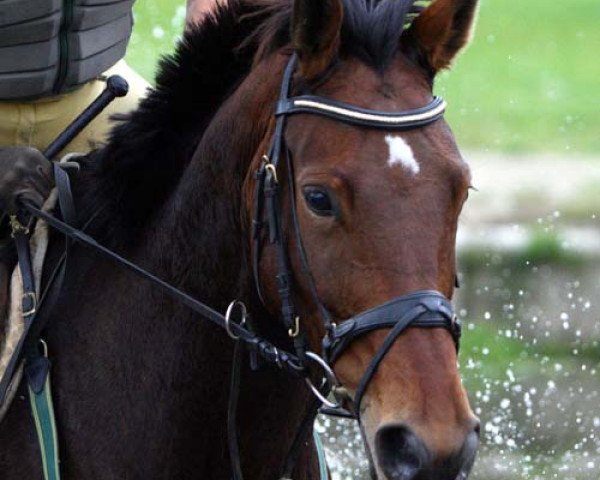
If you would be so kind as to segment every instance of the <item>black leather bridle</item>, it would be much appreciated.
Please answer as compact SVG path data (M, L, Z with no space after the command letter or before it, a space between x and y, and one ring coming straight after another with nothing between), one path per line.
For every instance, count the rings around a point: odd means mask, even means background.
M231 321L232 312L237 305L244 316L245 306L237 301L232 302L226 314L222 314L98 243L84 232L95 217L91 218L81 230L75 227L75 213L68 175L55 165L55 173L63 221L29 204L23 204L24 212L45 221L53 228L64 234L70 241L84 245L96 254L113 262L150 282L168 296L184 304L207 320L224 329L237 342L234 361L228 410L228 432L230 456L234 480L242 479L236 428L236 415L241 363L245 351L249 351L253 369L257 366L259 359L297 377L304 378L315 395L299 428L284 466L284 478L290 478L319 408L323 404L331 408L326 413L359 418L361 401L379 365L399 335L409 327L444 328L450 332L458 349L461 329L450 302L442 293L434 291L420 291L396 298L337 324L320 300L302 241L295 200L293 165L284 137L285 121L289 115L304 113L323 116L354 126L387 130L407 130L425 126L441 118L447 104L437 96L423 108L399 112L379 112L316 96L289 97L297 59L293 54L284 72L280 96L275 112L276 120L275 132L269 150L256 174L255 215L253 225L253 268L256 287L262 301L262 295L259 269L264 230L268 230L268 239L275 247L277 254L277 284L282 317L294 346L295 353L289 353L257 335L245 325ZM28 352L35 352L61 290L66 268L67 252L60 258L41 297L36 297L28 245L29 239L25 220L17 218L15 236L26 293L23 298L23 311L28 312L26 331L0 383L0 405L5 397L16 369L25 356L29 365L35 365L37 354L28 357ZM277 175L283 153L286 159L293 233L302 268L326 331L322 344L322 356L310 351L293 300L293 277L289 267L287 245L282 226L280 183ZM347 412L328 400L328 393L342 391L333 371L332 366L356 338L379 329L391 329L386 338L364 373L350 402L353 413ZM28 369L29 382L35 382L48 374L48 364L41 369ZM311 382L311 368L315 363L323 370L322 383Z
M324 116L340 122L361 127L388 130L409 130L429 125L442 117L446 106L445 101L436 96L426 107L400 112L384 112L360 108L353 105L313 95L290 97L297 58L293 54L285 69L279 99L275 110L276 122L273 139L269 150L256 174L255 214L253 224L253 270L259 297L263 299L259 269L264 229L268 230L268 240L275 246L277 259L277 284L281 306L281 314L293 342L296 355L306 366L315 361L323 368L330 387L336 391L339 385L333 373L332 366L355 339L375 330L391 329L386 338L363 375L351 402L354 415L359 418L362 399L381 362L399 335L409 327L432 328L445 328L450 332L458 350L461 328L450 301L438 291L420 291L396 298L337 324L333 321L330 313L320 300L303 243L297 214L292 159L284 137L285 123L288 116L301 113ZM323 356L319 357L308 351L306 338L303 333L293 300L293 280L289 265L289 256L282 226L280 183L277 173L283 157L286 161L292 226L299 257L312 297L316 304L326 332L322 345ZM312 386L313 391L328 407L337 407L326 399L322 389Z

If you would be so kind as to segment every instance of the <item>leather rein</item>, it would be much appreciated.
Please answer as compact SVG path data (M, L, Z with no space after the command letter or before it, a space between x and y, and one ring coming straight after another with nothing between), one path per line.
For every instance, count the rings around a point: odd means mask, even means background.
M296 377L304 379L314 394L285 463L283 478L290 478L319 409L323 405L322 413L359 418L361 401L379 365L399 335L409 327L444 328L450 332L458 350L461 328L450 302L442 293L434 291L420 291L401 296L337 324L319 298L302 239L296 208L292 160L284 138L286 119L289 115L302 114L318 115L358 127L388 130L410 130L428 125L443 117L446 103L436 96L426 107L400 112L380 112L312 95L290 97L297 58L294 53L285 68L280 95L275 112L276 122L274 136L268 152L256 174L256 184L253 229L253 271L258 295L263 300L259 271L262 244L266 236L275 247L277 255L277 286L281 307L281 315L295 351L289 352L256 335L246 322L246 306L238 300L233 301L224 315L98 243L84 231L92 219L81 229L75 227L74 207L67 174L56 164L54 169L64 221L29 204L24 204L24 210L30 215L43 220L67 238L67 247L74 242L81 244L96 254L117 264L151 283L164 293L225 330L236 343L228 411L228 438L234 480L242 480L236 428L236 416L240 369L244 354L249 352L252 368L257 369L260 363L270 364ZM16 233L20 267L26 284L22 310L27 313L26 332L0 384L0 405L4 399L13 375L21 360L36 350L63 283L67 252L60 259L41 298L37 299L32 287L27 232L23 225L27 219L21 216L19 224L24 229ZM282 222L280 182L277 170L285 156L290 201L292 228L302 268L320 315L326 333L322 343L323 356L309 350L307 340L293 301L293 280ZM365 372L353 397L345 395L352 412L342 409L339 402L331 402L328 398L330 391L337 395L343 391L331 367L355 339L380 328L391 330ZM317 383L310 379L316 365L323 373ZM238 323L231 320L235 309L240 309L242 321Z

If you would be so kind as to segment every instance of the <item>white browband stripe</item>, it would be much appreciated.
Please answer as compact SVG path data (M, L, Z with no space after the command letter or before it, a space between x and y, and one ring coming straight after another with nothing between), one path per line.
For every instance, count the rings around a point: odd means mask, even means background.
M351 110L344 108L309 100L292 100L295 107L306 107L318 110L326 111L343 116L360 120L394 124L410 123L427 120L436 116L445 111L447 104L444 100L433 110L411 115L387 116L367 113Z

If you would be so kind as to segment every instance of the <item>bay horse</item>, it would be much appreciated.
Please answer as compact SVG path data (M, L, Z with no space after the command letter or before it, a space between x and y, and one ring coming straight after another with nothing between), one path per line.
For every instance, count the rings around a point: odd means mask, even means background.
M284 71L292 54L299 60L292 79L294 94L310 93L360 107L390 112L417 109L431 102L433 79L468 42L477 0L439 0L418 9L411 0L233 0L185 34L174 55L163 60L154 90L129 117L121 119L106 146L83 159L81 171L73 180L79 220L97 240L221 312L235 298L247 304L256 331L277 345L293 348L280 318L275 245L251 234L257 180L255 175L275 133L274 112ZM117 266L72 245L62 290L44 336L52 359L53 387L64 479L231 479L226 423L233 343L224 332ZM297 249L288 193L293 186L298 222L317 296L336 324L389 300L415 291L436 290L451 299L455 275L455 239L458 217L468 191L470 175L444 119L405 132L357 127L322 116L297 114L288 118L284 134L294 168L278 167L282 199L282 226L293 279L293 299L311 351L320 352L324 327ZM447 480L469 476L478 442L478 422L472 412L459 377L454 340L444 328L407 328L392 344L367 387L358 413L374 477L384 480ZM255 371L243 363L237 425L244 476L256 480L278 478L311 395L303 382L269 366ZM40 457L26 394L22 388L0 428L0 477L5 480L42 478ZM380 329L354 340L334 364L335 375L352 395L388 332ZM319 478L314 442L305 441L292 478L300 480ZM45 270L50 271L65 247L63 237L53 234ZM258 241L263 254L257 268L262 300L254 280L252 253Z

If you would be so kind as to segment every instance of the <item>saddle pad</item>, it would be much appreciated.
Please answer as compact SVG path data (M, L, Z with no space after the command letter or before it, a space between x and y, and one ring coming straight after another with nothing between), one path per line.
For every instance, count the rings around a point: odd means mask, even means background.
M24 321L22 313L22 306L23 286L20 271L17 264L12 274L9 287L8 305L5 311L5 318L0 318L0 326L4 326L0 331L0 377L1 379L23 334L24 328ZM42 270L48 245L48 226L44 221L38 220L30 240L33 270L36 286L36 292L39 297ZM14 397L23 373L22 363L13 376L4 404L0 406L0 423L4 417ZM54 188L42 209L47 212L53 210L57 202L57 192Z

